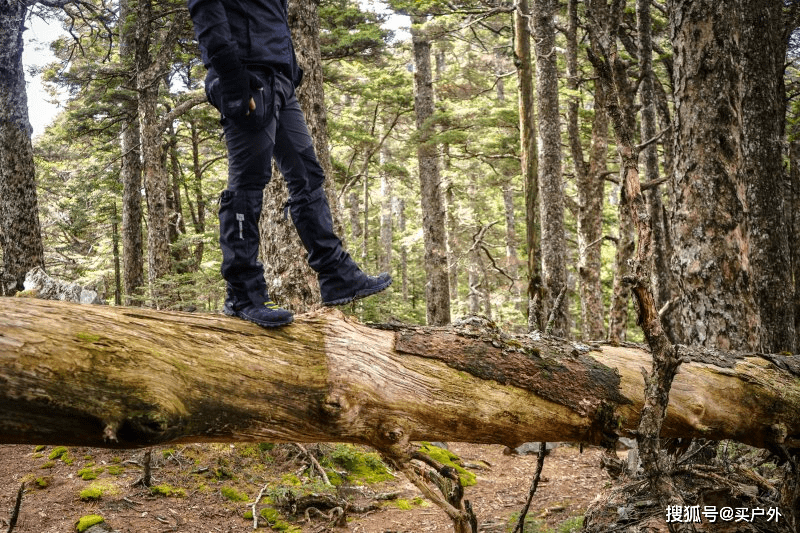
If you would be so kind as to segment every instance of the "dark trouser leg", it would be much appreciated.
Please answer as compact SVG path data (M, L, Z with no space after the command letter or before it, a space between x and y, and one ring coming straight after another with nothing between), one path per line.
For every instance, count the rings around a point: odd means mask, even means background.
M259 127L245 122L223 118L223 126L228 152L228 189L222 193L220 200L220 243L223 254L222 274L228 285L228 298L225 304L240 306L249 302L258 305L268 300L263 264L258 260L260 238L259 222L263 201L263 190L271 178L271 163L275 136L276 122L273 118ZM270 88L269 80L264 79L265 86ZM264 93L264 98L272 98ZM266 105L263 101L257 105Z
M239 305L247 301L260 304L268 300L263 264L258 260L259 244L259 221L263 198L261 190L226 190L221 194L219 211L220 229L220 244L223 256L221 270L223 278L228 282L230 304Z
M227 295L224 312L266 327L282 326L291 323L293 319L291 312L282 309L269 300L262 262L258 261L260 239L259 223L263 202L263 190L271 178L271 164L277 119L262 110L274 110L271 80L265 77L263 81L264 89L258 92L256 106L264 106L255 111L251 117L236 120L222 119L228 151L229 174L228 179L228 189L221 194L219 215L220 227L220 244L223 256L221 272L227 283ZM255 118L259 120L247 122Z
M338 305L381 291L391 284L391 279L387 274L375 277L365 275L344 249L341 241L334 231L331 211L323 189L324 173L317 159L304 117L288 80L279 76L276 80L284 97L275 139L275 159L286 180L290 196L288 207L299 235L308 253L308 263L318 274L323 304Z

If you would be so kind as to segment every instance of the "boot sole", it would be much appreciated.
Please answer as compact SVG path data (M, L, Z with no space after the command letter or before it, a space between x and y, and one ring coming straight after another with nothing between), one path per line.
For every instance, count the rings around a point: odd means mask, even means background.
M258 320L254 318L241 313L235 311L226 307L223 307L223 314L233 317L239 318L246 321L253 323L265 328L272 328L285 326L290 324L294 321L292 316L288 321L276 322L270 322Z
M342 298L326 302L322 302L324 306L335 306L344 305L351 302L368 297L381 292L391 286L393 279L390 278L386 283L368 290L357 291L355 295L351 297Z

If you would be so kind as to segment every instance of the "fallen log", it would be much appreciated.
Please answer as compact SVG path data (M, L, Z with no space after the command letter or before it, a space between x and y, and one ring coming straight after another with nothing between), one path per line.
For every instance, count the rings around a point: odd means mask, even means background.
M181 442L350 442L366 444L389 453L415 440L456 441L512 445L532 441L568 441L608 445L619 435L630 435L637 425L643 401L643 369L649 367L649 353L638 346L582 345L557 339L507 335L477 319L449 328L393 326L380 329L363 325L337 311L327 310L297 317L290 327L270 330L220 315L163 312L136 308L90 306L22 298L0 298L0 444L51 444L130 448ZM730 439L760 447L800 445L800 362L798 357L701 353L682 350L688 361L681 366L673 384L662 436Z

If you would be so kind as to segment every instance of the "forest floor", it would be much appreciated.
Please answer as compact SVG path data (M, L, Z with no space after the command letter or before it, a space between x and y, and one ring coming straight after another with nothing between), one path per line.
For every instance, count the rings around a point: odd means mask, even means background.
M421 498L421 493L401 475L375 475L346 473L330 462L332 478L340 475L346 484L362 486L357 490L350 490L348 498L355 506L352 494L364 501L365 495L394 492L398 499L380 502L377 509L362 514L348 513L347 527L332 528L329 521L315 514L309 523L301 513L294 517L287 510L272 511L287 493L306 494L325 491L319 478L309 479L306 459L295 445L263 445L195 444L151 449L152 481L150 490L134 483L142 477L144 451L22 446L0 446L0 530L5 531L21 484L27 483L14 533L66 533L76 531L76 522L83 516L95 514L104 517L105 523L119 533L204 533L253 531L253 520L244 516L258 493L266 487L257 511L268 519L272 530L308 533L335 532L370 533L412 533L453 531L452 524L441 510ZM565 533L578 530L588 504L611 483L607 474L599 468L601 450L587 447L582 454L576 446L560 446L546 456L542 477L530 511L526 533ZM510 532L529 490L537 459L536 455L506 455L502 446L451 443L448 447L475 476L476 484L467 487L465 499L472 501L482 533ZM334 455L339 462L375 456L364 449L337 445L307 445L308 451L318 457L323 465ZM271 531L266 519L261 520L260 531Z

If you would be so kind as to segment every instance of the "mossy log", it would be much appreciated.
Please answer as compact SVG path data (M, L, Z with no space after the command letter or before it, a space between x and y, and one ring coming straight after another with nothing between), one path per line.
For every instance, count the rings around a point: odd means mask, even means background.
M514 445L529 441L566 441L605 444L636 429L643 400L643 369L650 366L648 352L636 346L581 345L557 339L507 335L476 319L451 328L391 326L368 327L332 309L301 316L289 327L269 330L220 315L163 312L134 308L81 305L22 298L2 298L0 320L0 444L53 444L132 448L165 443L222 441L319 442L328 441L365 443L389 452L411 441L432 440ZM683 364L674 382L662 436L727 438L763 448L778 443L797 448L800 439L800 364L797 357L699 353L687 351L682 355L692 360Z

